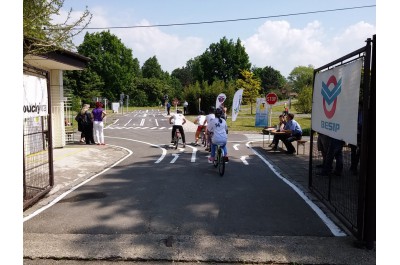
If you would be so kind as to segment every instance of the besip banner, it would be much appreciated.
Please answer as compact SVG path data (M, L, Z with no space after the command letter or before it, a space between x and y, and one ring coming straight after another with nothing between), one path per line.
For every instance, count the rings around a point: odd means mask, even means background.
M232 110L232 121L235 121L237 117L240 110L241 103L242 101L243 89L240 89L236 91L233 99Z
M346 65L340 66L330 70L316 74L314 85L312 111L312 129L318 132L329 136L336 139L342 140L348 143L357 145L357 129L358 109L359 95L361 76L362 60L360 59Z
M26 118L33 117L44 116L48 115L48 104L47 85L47 81L45 78L41 78L36 76L28 75L23 75L23 87L24 91L23 96L23 117Z
M223 104L226 99L226 95L222 93L218 95L216 101L216 108L218 108Z

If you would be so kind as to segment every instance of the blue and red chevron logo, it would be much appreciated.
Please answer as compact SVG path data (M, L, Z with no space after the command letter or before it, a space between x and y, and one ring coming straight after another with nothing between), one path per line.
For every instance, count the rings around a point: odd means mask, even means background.
M341 79L337 82L336 78L333 74L328 80L329 81L325 84L323 81L322 84L321 92L323 99L323 106L324 112L327 118L330 119L334 116L336 110L337 98L341 92L341 87L342 79ZM332 106L330 110L327 109L327 104ZM329 87L332 83L334 87L330 90Z

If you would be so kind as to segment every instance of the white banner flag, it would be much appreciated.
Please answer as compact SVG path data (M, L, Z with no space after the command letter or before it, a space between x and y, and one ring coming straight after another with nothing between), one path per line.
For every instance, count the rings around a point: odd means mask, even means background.
M313 130L339 140L342 140L348 143L357 145L357 130L358 108L362 61L360 59L346 65L340 66L330 70L316 74L314 85L312 111L312 128Z
M44 78L40 78L36 76L28 75L23 75L23 87L24 91L23 98L23 118L33 117L44 116L48 115L48 107L47 84L47 80Z
M226 95L222 93L218 95L216 101L216 108L220 108L220 107L224 102L226 99Z
M243 89L240 89L236 91L233 99L232 110L232 121L235 121L237 117L240 110L240 108L242 100Z

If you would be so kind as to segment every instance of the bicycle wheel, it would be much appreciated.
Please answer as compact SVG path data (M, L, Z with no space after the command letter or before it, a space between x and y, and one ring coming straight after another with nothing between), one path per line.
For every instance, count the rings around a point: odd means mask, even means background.
M203 132L201 132L201 142L204 147L206 147L205 133Z
M217 168L219 163L219 158L218 154L219 156L218 148L213 162L214 167Z
M179 139L177 135L175 135L174 140L174 148L177 149L179 141Z
M219 148L218 153L218 161L219 159L218 166L218 170L221 177L224 175L225 167L224 153L222 149L223 148Z

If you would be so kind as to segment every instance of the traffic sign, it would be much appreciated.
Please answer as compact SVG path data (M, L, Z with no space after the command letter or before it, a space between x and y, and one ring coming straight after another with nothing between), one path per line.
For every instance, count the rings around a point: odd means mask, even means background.
M277 102L278 98L278 96L274 93L268 93L266 96L266 102L271 105L273 105Z
M174 98L173 102L173 106L174 105L176 106L180 104L179 100L176 98Z

